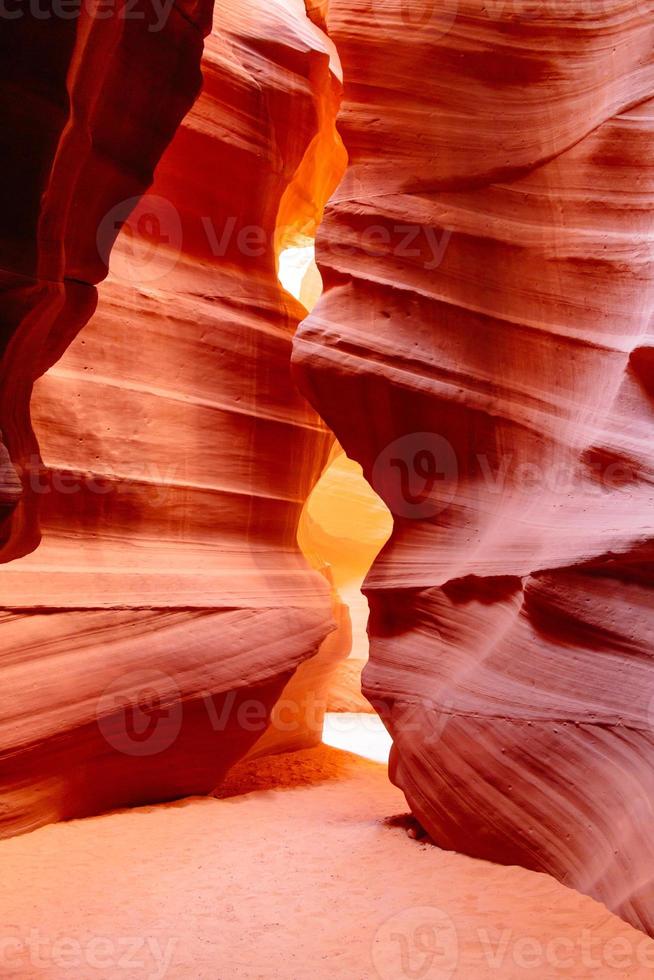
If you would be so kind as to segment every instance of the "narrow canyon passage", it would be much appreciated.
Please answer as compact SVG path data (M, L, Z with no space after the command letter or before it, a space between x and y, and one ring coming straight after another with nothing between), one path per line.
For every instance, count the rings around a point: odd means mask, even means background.
M298 528L298 542L309 563L328 577L352 621L352 650L331 675L323 737L328 746L261 758L255 745L250 759L234 767L214 798L193 798L54 825L0 844L0 917L5 924L0 945L2 977L66 980L71 976L163 980L168 977L314 980L315 976L343 980L434 980L541 977L652 976L654 943L592 901L544 876L514 868L504 868L444 851L407 835L415 828L402 793L390 783L385 766L391 739L360 691L362 669L368 657L366 629L368 606L360 590L365 574L392 531L391 515L354 465L337 446L304 506ZM304 246L301 254L283 253L279 276L286 287L308 307L321 293L312 269L313 245ZM312 293L302 285L313 278Z
M533 3L469 0L177 0L168 7L117 0L120 16L19 17L11 40L0 12L0 112L6 114L0 185L10 190L0 222L0 979L93 980L473 980L501 977L644 978L654 975L653 425L654 421L654 0Z
M362 591L367 573L392 532L393 520L390 511L364 478L360 465L348 458L336 442L323 472L306 500L298 525L298 544L308 563L327 577L339 600L345 607L348 623L342 626L351 636L348 657L334 666L328 690L323 738L330 745L355 752L378 761L387 761L391 743L389 735L369 702L361 693L362 673L369 659L368 625L369 605ZM322 281L315 259L315 241L303 237L301 242L283 249L279 257L279 278L282 285L311 313L322 294Z
M347 458L341 447L335 444L326 467L305 503L298 527L298 543L309 564L327 574L339 598L346 605L351 632L349 657L337 665L331 677L322 735L325 744L380 763L388 763L392 740L381 720L361 691L361 676L369 658L368 626L369 605L362 591L365 578L374 560L392 533L392 514L364 478L360 465ZM308 239L282 250L279 259L279 279L283 286L311 313L323 293L323 284L315 259L315 241Z

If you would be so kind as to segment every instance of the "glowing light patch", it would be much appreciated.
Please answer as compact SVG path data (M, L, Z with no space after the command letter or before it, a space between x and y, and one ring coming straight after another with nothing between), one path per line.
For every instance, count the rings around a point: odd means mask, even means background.
M307 246L287 248L280 253L279 262L278 277L284 288L296 298L301 301L303 284L308 271L315 261L315 246L312 244Z
M379 717L375 714L355 713L326 713L323 734L323 742L328 745L379 763L388 763L392 740Z

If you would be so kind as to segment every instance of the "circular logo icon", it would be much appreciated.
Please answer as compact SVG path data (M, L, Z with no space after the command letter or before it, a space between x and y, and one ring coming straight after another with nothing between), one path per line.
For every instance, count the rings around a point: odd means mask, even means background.
M371 0L372 15L380 27L388 28L390 22L399 18L400 24L407 29L424 32L424 42L432 42L449 34L453 27L459 12L459 0Z
M373 941L372 952L373 964L381 980L450 980L457 968L459 957L459 945L457 931L452 918L441 909L426 906L406 909L388 919L378 930Z
M164 751L172 745L181 730L183 710L178 687L169 675L155 670L144 669L126 674L112 682L105 690L99 700L96 713L99 728L108 744L121 753L132 756L152 756Z
M154 281L170 273L175 266L181 253L183 237L180 215L170 201L155 195L132 197L118 204L107 213L100 224L97 235L97 247L99 255L106 266L111 265L112 274L122 280L134 284ZM121 239L118 247L114 250L114 245L119 234Z
M458 479L458 465L456 455L450 443L440 435L428 432L407 434L396 440L384 449L375 462L372 473L372 487L396 516L414 519L423 519L435 516L447 508L456 494Z

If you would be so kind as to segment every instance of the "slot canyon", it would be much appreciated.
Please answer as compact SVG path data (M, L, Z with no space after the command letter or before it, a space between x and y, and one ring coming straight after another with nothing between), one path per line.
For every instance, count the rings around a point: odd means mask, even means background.
M1 0L0 17L3 206L0 212L0 911L0 978L255 978L387 980L653 976L654 953L654 0Z

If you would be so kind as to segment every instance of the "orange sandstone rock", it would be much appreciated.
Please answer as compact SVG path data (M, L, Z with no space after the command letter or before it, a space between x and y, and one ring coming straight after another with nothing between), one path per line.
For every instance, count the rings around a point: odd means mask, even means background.
M328 208L317 252L327 292L297 335L296 373L312 402L394 513L394 533L367 578L372 660L364 675L366 695L377 704L395 741L391 767L414 812L438 844L479 857L543 871L598 899L642 930L654 931L654 848L649 830L654 806L653 530L652 373L654 134L654 3L628 0L566 5L448 4L331 0L326 24L344 62L345 96L339 126L350 156L350 172Z
M343 151L333 126L340 90L338 63L331 44L308 18L301 2L219 0L203 58L204 92L175 134L198 89L202 33L195 10L175 9L163 33L154 37L130 23L114 37L114 22L77 23L66 30L67 47L50 51L40 73L12 63L37 172L21 173L21 239L6 242L6 328L0 419L11 458L0 457L0 504L15 504L16 472L23 473L22 498L8 527L0 575L0 625L2 834L16 833L52 820L213 790L229 767L263 736L272 709L298 665L316 655L334 627L328 582L305 563L295 539L301 509L327 458L332 436L294 388L290 374L291 339L304 309L280 289L276 272L280 243L312 232L343 167ZM301 715L276 741L275 748L316 741ZM346 637L330 639L315 686L326 681L330 663L346 654ZM111 275L95 294L111 254ZM160 159L153 187L138 200Z

